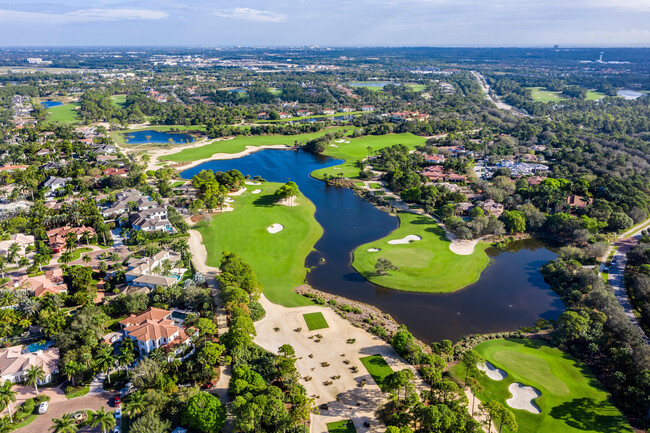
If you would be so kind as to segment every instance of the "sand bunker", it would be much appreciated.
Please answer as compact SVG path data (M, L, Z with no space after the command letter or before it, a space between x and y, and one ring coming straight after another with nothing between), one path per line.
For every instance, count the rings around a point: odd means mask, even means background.
M507 373L503 370L495 367L494 365L487 361L486 360L485 364L477 364L477 368L482 371L486 373L489 378L496 381L500 381L507 377Z
M262 190L260 189L255 189L257 190L253 190L252 193L253 194L258 194L262 192Z
M230 203L236 202L235 201L235 199L228 197L224 199L225 202Z
M261 183L259 182L246 181L245 184L248 185L261 185Z
M378 252L381 250L378 248L370 248L366 250L369 252Z
M284 228L284 226L280 224L276 223L275 223L268 227L267 226L267 231L272 234L277 233L283 230Z
M329 145L332 147L340 147L334 144Z
M513 382L508 388L513 397L505 401L511 408L517 409L526 410L534 414L540 414L541 410L532 400L542 395L541 392L535 388L527 386L517 382Z
M420 236L416 235L408 235L404 237L405 238L388 241L388 244L393 244L391 245L398 244L407 244L413 241L418 241L422 239Z
M343 139L338 139L340 140L336 140L333 142L339 143L343 143L346 141Z

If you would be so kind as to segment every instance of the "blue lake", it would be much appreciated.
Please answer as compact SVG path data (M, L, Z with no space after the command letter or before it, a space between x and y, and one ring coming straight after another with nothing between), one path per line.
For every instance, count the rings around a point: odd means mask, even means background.
M402 84L397 82L379 81L373 81L371 82L352 82L348 83L349 86L356 87L373 87L382 88L389 84L393 84L394 85L399 86Z
M238 159L210 161L189 169L181 173L182 178L189 179L202 170L224 171L235 168L246 175L259 175L269 181L280 182L295 181L302 191L316 206L315 217L325 231L306 261L306 266L313 268L307 275L307 282L317 289L373 305L390 314L399 322L405 324L414 335L426 342L448 339L457 340L469 334L515 330L522 326L532 325L538 318L555 319L565 309L561 301L544 281L539 271L540 267L557 256L540 242L530 241L516 242L506 251L490 248L486 251L491 258L491 263L483 272L478 282L456 292L447 294L433 294L402 292L384 288L370 283L351 267L352 252L360 245L384 237L399 226L399 219L382 211L354 194L352 190L333 187L311 177L310 173L316 169L338 165L343 161L299 151L265 150Z
M163 132L152 130L144 130L135 132L125 133L125 139L130 144L158 144L169 143L170 138L173 143L189 143L194 141L194 138L190 135L185 133Z
M63 102L57 101L44 101L40 103L45 109L50 108L58 106L64 105Z

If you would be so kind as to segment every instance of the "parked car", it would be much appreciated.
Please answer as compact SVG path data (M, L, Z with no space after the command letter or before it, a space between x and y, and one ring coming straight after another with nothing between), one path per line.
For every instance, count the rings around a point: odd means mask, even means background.
M121 409L117 408L114 413L114 417L119 420L121 417Z
M121 433L121 429L119 425L118 427L117 425L113 428L112 433Z
M212 389L216 384L216 380L212 380L207 382L201 387L204 389Z
M46 413L49 406L49 402L45 401L39 405L38 412L40 414L44 414Z
M119 395L115 395L117 396L114 396L114 406L119 408L121 404L121 397Z
M125 389L132 390L133 386L132 382L129 382L125 385Z

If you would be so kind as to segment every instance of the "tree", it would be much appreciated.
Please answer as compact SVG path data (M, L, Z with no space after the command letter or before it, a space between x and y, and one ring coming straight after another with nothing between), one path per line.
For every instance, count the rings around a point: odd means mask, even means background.
M129 430L132 433L166 433L170 430L171 424L168 420L163 420L153 411L149 411L134 421Z
M387 275L388 271L396 271L400 269L397 266L393 265L391 261L385 258L381 257L377 261L374 268L376 275L382 276L383 275Z
M107 374L108 383L110 384L110 371L115 364L115 360L114 360L111 347L102 347L96 357L95 361L95 365L100 371L108 373Z
M463 353L462 358L462 363L466 370L465 382L465 386L467 386L470 375L474 375L478 373L478 369L477 365L484 362L481 356L474 350L471 349Z
M7 380L0 387L0 405L6 406L9 414L10 421L13 422L12 415L11 407L11 403L15 403L16 399L17 392L12 389L14 384L11 381Z
M501 218L505 225L507 230L511 233L521 233L525 231L526 227L526 219L524 214L520 211L512 210L514 211L504 211L504 212Z
M37 365L33 365L26 371L25 375L26 385L34 385L36 394L38 395L38 382L45 378L45 373L42 367Z
M83 366L74 360L70 360L63 365L62 371L67 379L71 381L73 386L75 386L75 378L78 374L84 370Z
M133 417L142 413L146 407L145 396L141 391L137 391L131 394L130 393L128 400L125 405L125 409L129 416Z
M207 433L222 431L226 418L226 411L218 397L205 392L201 392L191 398L182 415L182 419L185 425L192 429Z
M94 412L91 416L91 425L94 427L100 426L102 428L102 432L106 433L108 429L114 428L116 421L112 413L113 412L106 412L103 406L100 409Z
M92 258L87 254L85 254L82 259L82 261L86 264L90 263L92 260Z
M277 201L286 200L288 201L289 205L293 205L293 201L295 197L299 195L299 190L297 185L294 181L289 181L282 186L273 194L277 197Z
M63 252L60 258L61 262L62 262L67 265L68 264L72 261L74 257L72 252L68 251L64 251L66 252Z
M214 335L217 331L217 326L214 320L209 319L205 318L199 318L194 326L199 330L200 337L201 336L206 340L208 335Z
M67 413L69 414L65 414L60 418L53 418L53 424L50 428L50 430L54 430L54 433L77 433L78 429L76 422L71 413Z

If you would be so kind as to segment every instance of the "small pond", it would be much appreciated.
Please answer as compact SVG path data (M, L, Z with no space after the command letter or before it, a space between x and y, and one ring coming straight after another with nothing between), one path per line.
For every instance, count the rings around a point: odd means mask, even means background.
M57 101L43 101L40 105L46 109L58 106L60 106L64 105L63 102Z
M629 89L621 89L617 91L617 96L621 96L625 99L636 99L640 97L645 95L645 93Z
M382 81L366 81L362 82L349 82L348 85L354 87L365 87L382 88L390 84L398 86L399 86L403 83L396 82Z
M124 135L126 141L130 144L162 144L171 142L176 144L181 143L189 143L194 141L194 138L189 134L184 133L166 132L151 130L143 130L141 131L137 131L126 133Z

